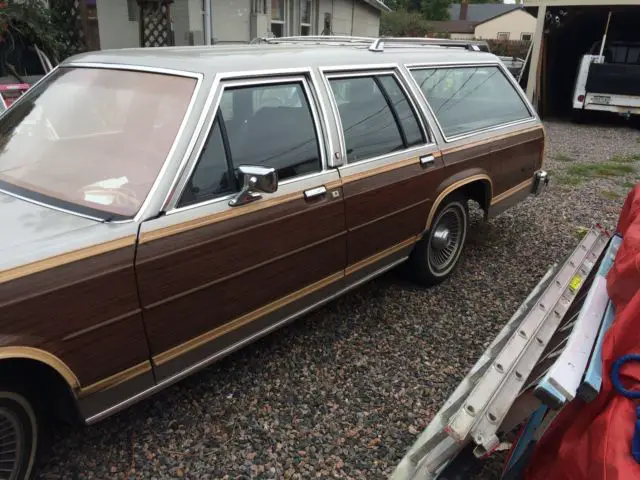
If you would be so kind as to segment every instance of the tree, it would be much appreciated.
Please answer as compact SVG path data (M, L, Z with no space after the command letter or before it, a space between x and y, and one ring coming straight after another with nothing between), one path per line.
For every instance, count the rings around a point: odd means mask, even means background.
M420 13L415 11L411 12L406 10L396 10L398 11L386 12L382 14L380 26L380 34L384 36L393 36L400 37L404 36L415 37L425 37L428 31L428 24Z
M426 20L434 21L449 20L449 8L452 2L451 0L421 0L420 6L420 10Z
M50 56L56 57L60 48L59 33L52 23L50 11L41 0L26 0L22 3L6 2L0 2L0 43L8 43L11 48L19 37L39 47Z

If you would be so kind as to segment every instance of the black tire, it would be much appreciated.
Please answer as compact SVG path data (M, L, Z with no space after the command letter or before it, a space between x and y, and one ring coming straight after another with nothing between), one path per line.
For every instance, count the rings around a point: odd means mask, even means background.
M40 423L33 404L22 393L8 388L0 388L0 436L2 440L0 444L0 480L31 480L35 474L35 467L41 436Z
M407 262L407 266L411 275L416 282L426 286L436 285L447 279L455 269L465 244L469 225L468 199L461 194L455 193L449 196L442 202L434 216L431 228L415 246Z
M587 115L585 110L581 109L577 109L573 108L571 114L571 121L575 124L583 124L587 123Z

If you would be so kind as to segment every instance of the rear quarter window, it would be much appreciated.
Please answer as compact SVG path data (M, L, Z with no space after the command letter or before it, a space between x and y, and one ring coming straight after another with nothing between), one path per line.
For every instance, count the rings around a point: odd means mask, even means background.
M480 66L478 67L463 67L428 69L416 69L411 72L430 106L444 134L448 138L531 118L532 116L526 105L514 87L497 66Z

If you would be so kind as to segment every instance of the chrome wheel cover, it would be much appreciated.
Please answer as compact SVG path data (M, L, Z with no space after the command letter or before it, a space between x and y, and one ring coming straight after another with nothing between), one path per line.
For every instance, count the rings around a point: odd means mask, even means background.
M0 480L13 480L18 478L20 467L20 461L24 444L23 432L18 417L12 412L4 408L0 408Z
M463 207L458 204L451 204L444 210L439 215L431 231L429 239L427 256L429 268L434 275L441 276L449 272L453 267L461 251L466 234L466 215Z

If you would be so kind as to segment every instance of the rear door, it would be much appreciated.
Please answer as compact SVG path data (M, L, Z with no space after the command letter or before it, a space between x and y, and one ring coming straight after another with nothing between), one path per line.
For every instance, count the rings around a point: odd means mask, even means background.
M325 71L326 83L333 100L336 120L341 130L342 154L345 164L339 169L343 180L348 234L348 255L347 282L353 282L394 264L405 258L424 229L442 165L439 149L425 127L425 123L407 90L402 76L393 68L365 71Z
M166 215L143 224L136 263L145 322L157 378L167 378L194 364L206 363L278 326L292 316L340 289L346 262L346 234L341 186L338 171L326 168L326 126L320 124L315 92L306 74L264 79L223 80L208 122L211 127L199 140L199 150L183 179L178 184L175 208ZM276 167L279 175L279 190L247 205L230 206L239 188L236 169L241 165Z

